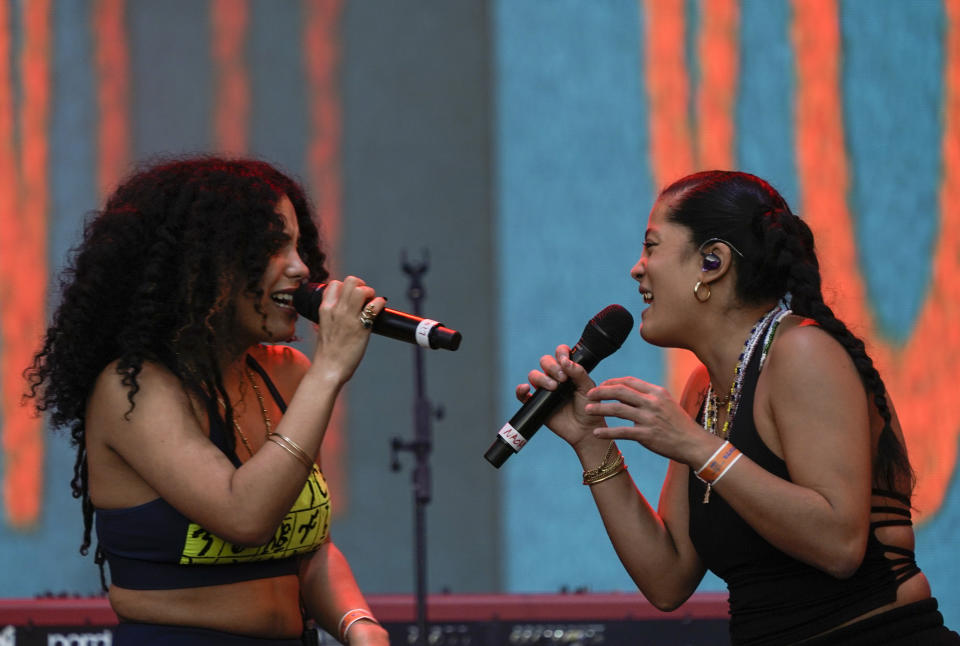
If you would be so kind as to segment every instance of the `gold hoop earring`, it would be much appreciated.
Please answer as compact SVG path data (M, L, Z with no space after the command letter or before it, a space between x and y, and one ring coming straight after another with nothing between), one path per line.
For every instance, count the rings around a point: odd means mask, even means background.
M703 303L707 302L711 296L711 290L709 284L705 283L702 281L697 281L693 291L696 299L700 302ZM706 287L706 295L703 297L701 297L701 287Z

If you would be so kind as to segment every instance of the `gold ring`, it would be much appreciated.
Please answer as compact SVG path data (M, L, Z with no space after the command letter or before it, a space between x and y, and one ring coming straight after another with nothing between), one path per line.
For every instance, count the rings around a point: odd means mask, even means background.
M374 317L370 316L366 309L358 316L362 326L366 329L370 329L372 326L374 321Z
M363 309L363 313L368 317L373 318L375 317L374 312L375 312L375 308L372 303L366 305Z

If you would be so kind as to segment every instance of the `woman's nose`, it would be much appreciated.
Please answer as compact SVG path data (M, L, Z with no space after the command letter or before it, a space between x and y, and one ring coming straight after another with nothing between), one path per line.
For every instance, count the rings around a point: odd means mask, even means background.
M309 270L308 268L299 255L299 253L294 252L293 256L290 260L285 272L288 277L294 278L303 279L309 276Z

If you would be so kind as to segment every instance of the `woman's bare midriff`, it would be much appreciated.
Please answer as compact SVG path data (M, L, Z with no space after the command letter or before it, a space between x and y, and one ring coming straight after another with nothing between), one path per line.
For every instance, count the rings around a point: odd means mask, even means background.
M299 582L294 574L274 578L203 587L168 590L134 590L111 586L108 594L111 605L121 621L198 627L262 638L297 638L302 634L303 626L299 601Z

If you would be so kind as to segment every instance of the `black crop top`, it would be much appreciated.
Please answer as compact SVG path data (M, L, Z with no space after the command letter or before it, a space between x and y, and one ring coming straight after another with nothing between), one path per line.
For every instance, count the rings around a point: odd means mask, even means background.
M172 589L214 585L293 574L298 570L298 555L315 550L329 535L330 500L325 480L316 465L296 501L279 525L272 539L266 545L247 547L234 545L216 536L190 520L161 498L130 508L95 510L99 547L109 565L112 583L128 589ZM227 449L225 425L214 402L207 401L211 440L238 467L242 464L235 452ZM260 374L281 411L285 413L285 402L261 366L248 354L246 364Z
M910 525L909 501L894 493L875 490L873 494L898 499L907 507L872 507L872 512L899 515L904 518L871 523L864 559L857 571L848 579L837 579L778 550L760 536L714 491L707 504L702 503L706 486L691 472L688 483L689 533L696 550L706 567L726 581L729 592L730 632L733 646L768 646L792 643L821 633L895 600L899 584L919 572L912 551L880 542L873 531L877 526ZM755 352L746 369L741 400L730 434L730 440L742 453L775 475L790 481L786 464L767 447L757 432L753 417L754 396L760 370L760 352Z

